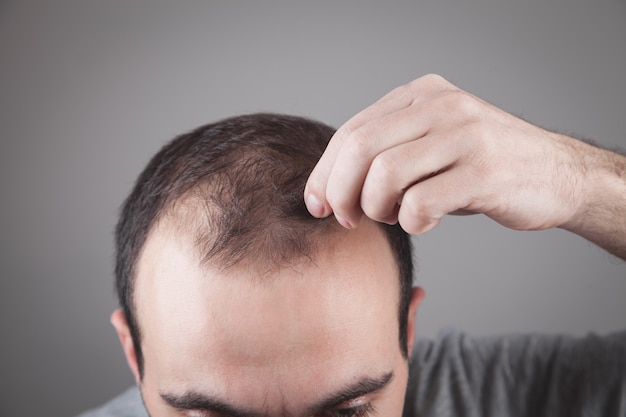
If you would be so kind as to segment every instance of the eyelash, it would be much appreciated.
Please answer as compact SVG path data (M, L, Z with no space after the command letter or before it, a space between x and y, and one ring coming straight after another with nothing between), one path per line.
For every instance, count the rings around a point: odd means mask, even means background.
M343 409L337 409L330 412L327 417L366 417L372 414L374 410L374 408L371 403L367 403L356 407L347 408Z

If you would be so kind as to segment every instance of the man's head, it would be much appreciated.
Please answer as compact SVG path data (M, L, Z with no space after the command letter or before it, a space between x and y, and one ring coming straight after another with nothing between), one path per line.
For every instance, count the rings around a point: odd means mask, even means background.
M410 239L399 227L366 222L355 230L345 231L331 219L316 219L307 214L302 195L307 178L334 131L323 124L296 117L259 114L232 118L194 130L171 141L150 161L125 203L116 232L117 253L116 278L121 307L112 317L149 411L156 415L175 415L175 409L232 408L252 414L280 415L325 412L353 400L395 404L404 397L407 353L412 336L412 320L422 292L412 290L412 264Z

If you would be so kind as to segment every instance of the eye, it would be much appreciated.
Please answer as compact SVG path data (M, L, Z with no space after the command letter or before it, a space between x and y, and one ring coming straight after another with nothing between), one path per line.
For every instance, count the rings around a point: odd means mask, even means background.
M332 410L324 417L367 417L373 412L374 408L371 403L368 403L356 406L347 408L340 408Z

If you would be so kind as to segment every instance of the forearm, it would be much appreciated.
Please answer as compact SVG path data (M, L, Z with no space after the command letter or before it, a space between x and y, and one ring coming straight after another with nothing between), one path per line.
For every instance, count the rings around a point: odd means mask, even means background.
M562 135L560 139L576 153L580 162L582 187L581 204L575 216L560 227L577 234L598 245L616 256L626 260L626 157Z

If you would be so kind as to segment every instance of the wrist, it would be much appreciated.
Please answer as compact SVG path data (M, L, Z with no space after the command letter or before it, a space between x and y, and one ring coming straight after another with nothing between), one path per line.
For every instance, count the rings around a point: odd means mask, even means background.
M591 145L582 141L560 135L559 140L568 145L572 151L576 162L578 172L575 181L577 185L571 191L578 194L572 197L576 200L576 207L569 219L563 222L559 227L579 235L605 248L619 256L623 256L622 252L626 251L626 185L626 157Z

